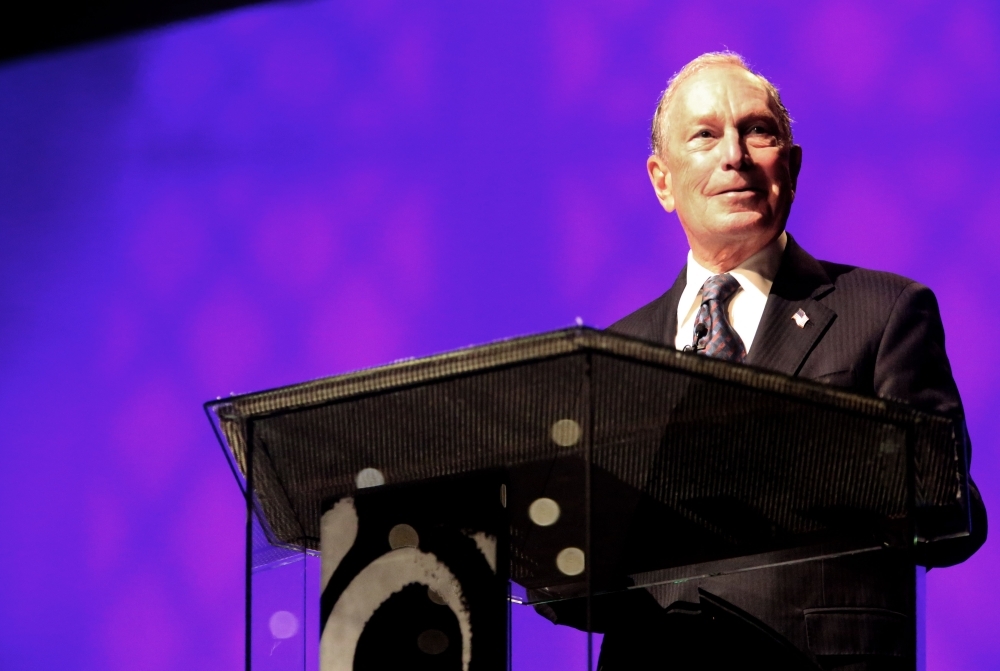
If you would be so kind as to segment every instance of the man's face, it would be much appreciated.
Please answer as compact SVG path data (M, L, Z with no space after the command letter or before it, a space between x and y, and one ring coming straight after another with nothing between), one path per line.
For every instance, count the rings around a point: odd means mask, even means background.
M736 265L781 233L790 210L802 151L781 139L777 113L772 109L767 90L756 76L736 66L719 65L706 67L680 84L667 112L667 131L664 155L649 158L648 169L659 199L667 211L676 210L696 256L719 260L719 255Z

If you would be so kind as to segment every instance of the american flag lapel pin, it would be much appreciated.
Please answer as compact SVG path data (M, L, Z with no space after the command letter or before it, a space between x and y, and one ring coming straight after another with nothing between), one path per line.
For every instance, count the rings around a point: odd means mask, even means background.
M800 328L804 328L809 319L808 315L800 308L792 317L796 324Z

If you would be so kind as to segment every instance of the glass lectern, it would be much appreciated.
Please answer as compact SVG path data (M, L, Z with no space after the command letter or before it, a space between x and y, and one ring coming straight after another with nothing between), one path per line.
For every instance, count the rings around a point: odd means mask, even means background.
M205 404L246 500L246 649L248 670L402 669L596 669L600 635L616 597L713 575L890 549L913 553L926 544L970 532L964 437L952 421L895 404L583 327L490 344Z

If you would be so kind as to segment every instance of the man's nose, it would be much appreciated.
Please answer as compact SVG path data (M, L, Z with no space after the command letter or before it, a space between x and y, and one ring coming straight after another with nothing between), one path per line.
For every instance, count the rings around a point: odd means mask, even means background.
M723 169L730 170L742 170L746 168L747 153L743 138L739 132L735 129L727 129L722 138L720 144L722 154L721 159L723 165Z

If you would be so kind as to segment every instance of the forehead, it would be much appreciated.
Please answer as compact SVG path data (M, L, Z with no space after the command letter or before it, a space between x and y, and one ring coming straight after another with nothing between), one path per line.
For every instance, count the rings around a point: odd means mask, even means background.
M706 117L730 117L738 118L750 115L775 115L767 88L757 76L741 68L730 65L708 66L693 74L680 84L668 112L671 123L695 122Z

